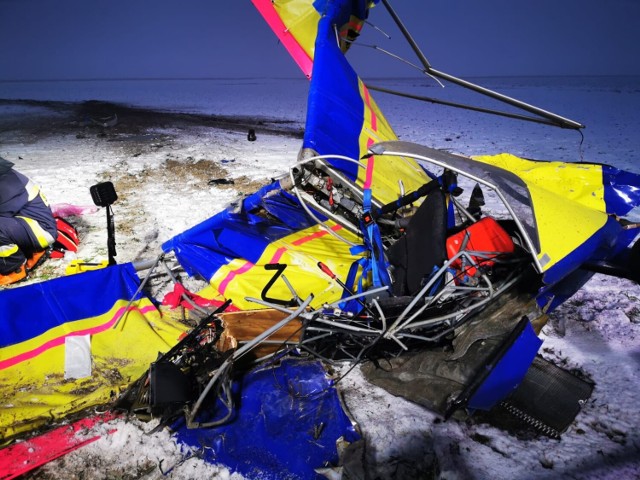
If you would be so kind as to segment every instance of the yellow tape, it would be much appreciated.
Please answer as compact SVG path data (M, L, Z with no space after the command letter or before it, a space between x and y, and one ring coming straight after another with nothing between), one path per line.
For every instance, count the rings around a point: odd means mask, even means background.
M105 268L108 266L108 260L103 260L99 262L86 262L79 260L72 260L67 266L65 272L68 275L70 275L84 272L94 270Z

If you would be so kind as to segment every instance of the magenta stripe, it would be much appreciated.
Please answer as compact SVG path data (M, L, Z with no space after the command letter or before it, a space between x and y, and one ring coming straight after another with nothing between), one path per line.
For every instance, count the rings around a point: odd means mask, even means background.
M366 176L365 181L363 185L363 189L370 189L371 187L373 172L374 168L375 158L376 157L372 156L367 159Z
M45 352L50 349L63 344L66 337L81 336L89 334L93 335L104 331L110 328L117 320L124 311L126 307L121 307L110 320L103 324L94 327L65 334L51 340L34 349L20 354L0 362L0 371L35 357ZM156 307L152 305L142 308L130 307L129 311L139 310L143 315L151 311L155 311Z
M272 258L269 263L275 263L279 262L279 261L286 251L287 249L283 247L279 247Z
M243 274L254 266L254 264L248 261L246 263L237 269L230 272L227 275L224 279L220 284L218 288L219 294L223 295L228 285L235 277L235 276Z
M365 103L369 109L369 110L371 114L371 127L373 131L377 131L377 117L375 112L371 105L369 93L367 88L363 83L363 90L365 98Z
M255 265L248 260L244 265L228 273L224 279L220 284L218 288L219 293L224 296L224 293L230 282L237 276L245 273ZM299 239L292 242L292 244L297 246L328 234L326 231L319 231ZM287 250L285 247L281 247L276 250L269 263L274 263L278 262ZM342 228L340 225L335 225L331 229L335 231Z

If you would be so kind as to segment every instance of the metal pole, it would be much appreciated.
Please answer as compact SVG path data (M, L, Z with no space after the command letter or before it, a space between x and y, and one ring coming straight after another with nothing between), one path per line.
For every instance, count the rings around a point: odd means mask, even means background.
M429 73L434 76L477 92L494 99L548 119L557 124L563 128L576 129L580 129L586 127L583 124L526 103L483 87L434 69L429 69Z
M435 104L464 109L477 112L490 114L520 120L553 126L557 126L557 123L547 119L536 116L534 117L521 114L513 113L480 107L428 97L403 92L367 84L367 88L372 91L376 91L420 101L429 102Z
M388 11L390 15L425 68L425 72L433 76L450 82L497 100L550 120L555 124L563 128L578 129L584 128L583 124L566 118L499 93L453 76L443 72L433 69L415 41L387 0L381 0Z
M390 15L412 48L427 71L431 70L431 65L413 38L389 3L388 0L382 0L382 2L385 6Z
M115 256L117 255L116 251L115 230L113 216L111 208L111 204L106 207L107 223L107 233L108 261L108 265L112 266L116 264Z

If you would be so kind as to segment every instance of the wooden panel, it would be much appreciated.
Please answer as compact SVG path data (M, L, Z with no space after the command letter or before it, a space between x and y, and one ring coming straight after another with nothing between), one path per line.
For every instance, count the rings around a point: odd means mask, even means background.
M288 314L272 309L259 310L227 312L217 315L222 320L226 335L225 343L229 346L234 340L238 342L250 341L262 333L288 316ZM268 340L278 342L272 345L267 344L263 344L255 348L260 350L259 356L263 356L264 353L270 353L274 352L281 347L281 343L285 341L292 343L299 342L302 324L299 319L293 319L291 322L269 337Z

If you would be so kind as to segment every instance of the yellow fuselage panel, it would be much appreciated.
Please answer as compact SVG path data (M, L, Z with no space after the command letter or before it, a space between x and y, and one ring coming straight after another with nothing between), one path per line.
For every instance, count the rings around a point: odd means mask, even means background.
M430 180L423 170L412 158L385 156L378 161L374 157L374 162L370 170L369 179L373 197L377 199L384 204L397 200L401 192L400 183L401 180L405 193L413 192ZM397 137L379 108L360 79L358 79L360 92L364 102L364 118L363 127L359 139L360 156L365 155L371 145L379 142L397 140ZM357 185L362 186L367 183L367 170L360 168L358 172Z
M268 264L279 263L288 265L283 274L295 289L298 296L304 300L310 294L314 294L314 301L310 304L314 308L319 308L326 302L337 301L343 293L342 288L337 283L321 272L317 264L321 261L329 267L341 280L345 281L352 264L356 259L349 251L350 246L316 225L275 241L266 247L260 258L255 264L243 259L235 259L218 270L209 282L223 298L232 299L233 305L243 310L261 308L261 306L246 299L246 297L261 298L262 291L276 272L263 268ZM292 294L284 281L280 277L268 290L267 297L281 300L292 299ZM360 242L359 237L332 223L327 224L340 235L355 244Z
M573 164L561 162L544 162L527 160L505 153L500 155L474 157L475 160L492 165L514 173L526 183L531 197L540 243L540 250L538 257L545 271L572 252L604 226L607 220L602 171L601 166L590 164Z

